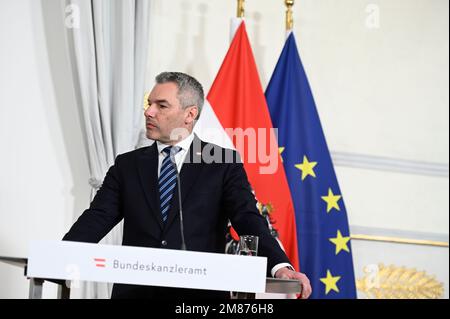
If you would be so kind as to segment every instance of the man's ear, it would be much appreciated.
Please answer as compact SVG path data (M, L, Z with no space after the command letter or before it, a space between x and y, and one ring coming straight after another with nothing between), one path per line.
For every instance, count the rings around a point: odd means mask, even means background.
M187 112L187 116L185 122L186 124L190 124L194 122L198 115L198 107L194 105L195 106L192 106L188 107Z

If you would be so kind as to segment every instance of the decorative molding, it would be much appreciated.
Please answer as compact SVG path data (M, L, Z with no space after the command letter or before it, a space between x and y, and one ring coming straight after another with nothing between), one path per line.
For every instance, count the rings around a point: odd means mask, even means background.
M418 232L413 231L395 230L383 228L351 226L350 229L352 239L357 240L361 240L385 242L405 244L422 245L449 248L449 238L448 234L441 234Z
M392 237L380 236L375 236L360 234L351 234L351 239L358 240L376 241L396 243L409 244L423 245L443 247L449 247L449 243L447 242L434 241L424 240L418 240L407 238Z
M444 177L449 178L449 163L434 163L430 162L406 160L402 159L385 157L370 155L365 155L353 153L331 151L331 156L335 165L348 167L397 172L409 174L414 174L430 176Z

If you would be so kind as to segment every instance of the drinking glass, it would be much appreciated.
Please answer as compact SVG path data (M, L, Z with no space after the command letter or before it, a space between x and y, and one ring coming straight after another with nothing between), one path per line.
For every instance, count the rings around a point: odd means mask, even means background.
M239 255L253 256L257 256L258 248L258 242L259 238L258 236L250 235L242 235L241 237L240 235L239 248Z

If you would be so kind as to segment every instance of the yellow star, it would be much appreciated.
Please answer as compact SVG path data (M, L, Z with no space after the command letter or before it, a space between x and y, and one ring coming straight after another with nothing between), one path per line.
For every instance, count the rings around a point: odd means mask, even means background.
M342 250L346 250L344 251L350 252L349 248L347 245L347 244L350 239L350 237L343 237L339 229L337 232L337 237L333 238L329 238L329 239L332 243L336 245L336 249L335 253L336 255Z
M341 199L341 195L334 195L331 189L332 188L329 188L327 196L321 196L322 199L326 202L327 202L327 212L328 214L333 207L339 211L340 211L340 208L337 202Z
M303 163L299 164L297 164L294 166L302 171L302 181L309 175L316 177L315 173L314 173L313 169L317 164L317 162L309 162L306 156L304 156L303 159Z
M329 270L327 270L327 274L325 278L320 278L320 281L325 284L325 289L326 289L325 293L327 294L332 290L333 290L339 293L339 290L336 284L339 280L340 280L341 276L335 276L334 278Z
M279 147L279 152L281 160L283 163L283 159L281 155L282 153L285 149L285 147Z

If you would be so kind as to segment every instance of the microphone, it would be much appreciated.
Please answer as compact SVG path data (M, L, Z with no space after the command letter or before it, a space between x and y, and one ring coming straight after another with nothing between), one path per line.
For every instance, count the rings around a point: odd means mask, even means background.
M177 181L178 198L179 206L180 225L181 245L181 250L187 250L185 241L184 232L183 212L182 207L181 189L181 185L179 173L177 167L175 160L175 154L177 151L172 148L170 152L170 160L175 170Z

